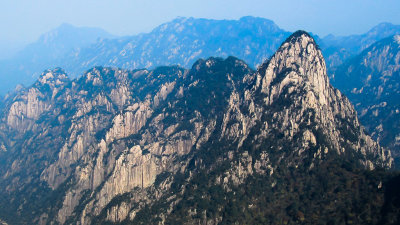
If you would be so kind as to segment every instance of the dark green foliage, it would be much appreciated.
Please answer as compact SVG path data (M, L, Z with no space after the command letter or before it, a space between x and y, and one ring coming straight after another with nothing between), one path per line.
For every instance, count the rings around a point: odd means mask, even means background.
M190 180L184 179L189 175L178 173L174 182L171 187L171 195L177 195L178 203L167 217L165 224L192 224L203 223L207 220L216 221L221 224L381 224L383 220L394 224L398 222L397 214L398 206L395 200L399 196L398 186L393 179L395 175L379 169L372 171L365 171L357 160L363 156L347 148L345 153L339 156L333 149L325 133L320 129L315 129L313 125L300 124L300 127L312 130L319 145L328 147L329 153L321 160L314 163L314 167L310 169L312 155L317 149L310 148L305 154L309 154L301 167L287 166L289 162L301 162L302 158L291 153L296 143L288 143L284 135L278 132L272 132L272 136L258 144L248 138L239 152L235 152L232 160L227 160L226 153L236 144L217 140L212 138L193 157L188 167L194 174ZM234 166L233 162L240 160L240 153L247 150L254 160L258 158L261 150L268 150L270 161L277 164L283 153L290 161L282 160L272 176L254 174L246 179L243 183L236 185L230 181L226 184L216 183L217 178L223 178L228 171ZM162 212L164 207L170 204L163 198L145 211L142 215L148 215L135 218L134 224L144 224L155 223L155 217L149 216ZM261 124L255 126L249 136L255 135L260 128ZM312 118L316 115L314 111L310 110L303 116ZM343 120L344 126L352 127ZM355 132L353 129L347 132Z
M191 182L185 185L185 190L181 200L167 219L166 224L175 224L196 223L201 221L221 218L220 224L280 224L284 223L291 224L303 223L308 224L378 224L384 221L388 221L392 224L399 220L397 211L392 211L399 208L397 201L399 197L398 180L394 180L381 171L365 171L347 167L338 160L324 163L309 171L288 169L277 171L278 176L256 176L250 177L242 184L237 186L230 184L228 190L221 185L209 183L216 177L209 171L200 171ZM383 186L379 189L379 183L383 181ZM272 187L273 181L277 184Z
M382 209L383 218L381 219L381 223L384 224L394 224L399 223L400 219L400 175L397 175L392 178L386 183L385 188L385 203Z

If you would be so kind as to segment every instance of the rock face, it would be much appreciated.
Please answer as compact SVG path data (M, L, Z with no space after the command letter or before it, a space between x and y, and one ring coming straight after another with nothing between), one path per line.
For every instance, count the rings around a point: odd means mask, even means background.
M355 106L362 122L372 137L383 145L393 150L394 158L399 158L400 150L400 79L400 35L395 35L377 42L370 47L366 49L359 55L338 68L335 74L334 83L348 96Z
M276 129L292 142L303 141L302 146L297 146L300 151L304 151L304 145L308 142L312 145L316 143L315 136L320 136L320 132L326 137L328 145L319 145L318 154L333 150L340 154L345 151L345 146L366 156L370 154L373 159L377 156L383 160L381 166L391 162L390 156L386 159L386 154L384 150L376 145L369 137L365 135L358 121L357 116L352 106L346 97L342 96L340 92L329 84L325 64L321 52L311 36L302 32L296 32L284 43L267 64L261 67L257 76L256 87L263 95L263 100L267 106L279 110L262 110L271 114L267 116L279 122L271 122L270 128ZM366 157L365 166L374 165ZM289 137L303 137L298 141Z
M0 152L0 172L1 205L9 203L7 208L1 208L0 217L10 223L61 224L97 224L107 222L131 222L139 224L205 223L209 224L230 223L237 205L247 204L246 208L251 211L266 205L254 192L238 202L241 191L262 187L260 194L274 200L276 194L263 195L266 190L291 186L291 175L305 183L314 173L330 164L336 168L339 162L360 170L391 167L392 159L389 152L381 147L365 134L349 101L329 84L324 61L320 49L309 34L300 31L293 34L285 41L274 55L255 71L242 61L233 57L198 60L190 70L174 67L160 67L154 70L127 70L97 67L90 69L80 78L70 81L61 70L46 71L33 86L15 93L4 100L0 135L5 151ZM286 205L288 212L284 217L318 223L317 219L303 211L294 211L298 207ZM366 196L382 196L374 188ZM271 212L267 210L258 215L265 220ZM368 220L355 218L359 223ZM376 201L380 208L384 203ZM346 186L344 190L353 190Z

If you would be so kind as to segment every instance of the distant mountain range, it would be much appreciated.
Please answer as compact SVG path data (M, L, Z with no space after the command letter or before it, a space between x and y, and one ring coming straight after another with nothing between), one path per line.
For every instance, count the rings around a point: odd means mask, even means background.
M394 25L390 23L381 23L374 27L366 33L359 35L342 36L336 37L332 35L328 35L322 39L322 45L324 56L326 57L328 69L334 70L338 66L351 57L356 55L377 41L381 40L385 38L396 34L400 34L400 25Z
M200 58L206 58L211 56L222 57L234 56L246 60L253 68L271 55L290 34L290 33L279 28L273 21L261 18L249 17L244 17L239 20L220 20L185 18L178 18L172 21L159 26L149 33L120 39L108 40L104 40L74 53L64 61L71 62L75 67L73 72L79 73L83 70L97 65L112 66L129 69L148 68L154 68L161 65L179 65L183 67L189 67Z
M358 112L360 120L370 134L384 146L392 150L398 166L400 165L400 34L382 39L364 50L358 55L337 68L332 79L334 85L346 94L355 106Z
M14 89L17 84L31 85L45 69L57 67L62 62L61 59L68 53L72 51L76 51L80 48L94 43L104 38L113 38L114 36L101 29L95 28L77 27L67 24L62 24L61 26L43 35L35 42L27 46L13 57L8 59L0 60L0 94L4 94L8 91Z
M213 56L222 57L233 56L243 59L254 68L272 55L282 42L291 34L280 28L271 20L253 17L244 17L238 20L218 20L187 18L179 18L159 26L149 33L126 37L114 38L109 34L99 29L89 28L76 28L65 24L41 37L40 39L23 50L13 59L0 61L0 93L4 94L12 89L19 83L26 85L32 84L42 71L49 68L60 67L64 68L69 75L76 78L86 70L94 66L113 66L127 69L154 68L161 65L179 65L183 67L189 67L198 59ZM346 59L357 54L373 43L383 38L400 32L400 26L393 25L388 23L383 23L373 28L365 34L339 37L331 35L324 38L313 35L320 45L327 60L328 72L332 71Z

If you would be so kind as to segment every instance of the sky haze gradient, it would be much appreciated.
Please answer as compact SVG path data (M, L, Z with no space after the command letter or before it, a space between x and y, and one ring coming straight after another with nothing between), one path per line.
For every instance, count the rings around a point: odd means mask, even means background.
M345 35L362 33L381 22L389 22L400 25L400 0L282 0L278 1L262 0L121 0L14 0L0 0L0 42L10 47L23 43L33 42L42 34L64 23L68 23L77 26L100 27L115 35L131 35L150 31L155 27L179 16L200 18L223 19L237 19L246 15L262 17L273 20L277 25L286 30L291 31L302 29L323 36L331 33L335 35Z

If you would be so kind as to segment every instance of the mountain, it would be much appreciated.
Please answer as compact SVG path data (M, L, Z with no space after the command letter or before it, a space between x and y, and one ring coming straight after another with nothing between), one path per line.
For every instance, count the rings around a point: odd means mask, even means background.
M390 148L393 152L395 158L400 163L400 100L400 36L396 35L384 39L375 43L361 53L338 68L334 76L334 84L348 96L357 110L361 121L373 138L377 140L384 146Z
M93 43L100 39L107 38L112 38L113 36L109 34L105 31L99 28L81 27L75 27L69 24L64 23L55 29L39 37L39 39L34 43L29 45L21 52L19 54L20 57L27 57L28 59L35 60L40 57L45 57L49 59L55 59L62 55L67 53L73 49L79 48Z
M298 31L285 40L274 55L255 70L236 57L199 59L189 70L177 66L159 67L153 70L126 70L114 68L94 67L76 79L70 80L62 69L46 70L32 86L15 92L5 98L1 112L0 135L0 208L0 218L10 224L125 224L231 224L324 223L389 224L398 222L400 192L395 188L400 182L400 176L384 171L392 166L390 152L382 148L367 135L358 121L356 112L346 97L330 85L322 53L312 37L304 31Z
M115 40L105 40L71 54L65 61L78 66L71 70L74 74L78 74L88 68L99 65L120 67L128 69L151 68L161 65L178 65L189 68L197 59L213 56L226 57L232 55L243 59L254 68L264 60L272 55L279 45L290 33L280 28L272 21L261 18L247 16L237 20L213 20L189 18L178 18L170 22L161 25L149 33ZM400 25L395 25L388 23L380 23L364 34L345 36L337 36L329 35L323 38L313 35L321 45L323 52L327 59L329 71L333 70L347 59L358 54L373 43L389 36L400 33Z
M189 67L200 58L206 58L212 56L227 57L232 55L243 59L248 62L254 67L273 54L274 52L290 33L279 28L273 21L266 19L248 16L237 20L220 20L185 18L181 17L157 27L149 33L119 39L109 40L103 40L93 45L75 52L68 58L65 61L71 62L71 65L80 65L77 67L71 67L75 73L79 73L84 70L94 66L114 66L129 69L150 68L154 68L161 65L179 65L186 68Z
M323 46L324 50L324 54L328 62L328 69L334 71L336 67L340 66L344 62L348 59L357 55L362 51L370 46L376 42L388 37L396 34L400 34L400 25L394 25L390 23L381 23L371 29L367 32L363 34L358 35L342 36L337 37L333 35L329 35L323 38L322 39Z
M0 61L0 73L2 77L2 86L0 86L0 93L4 94L11 90L19 83L26 85L32 84L42 71L47 68L62 67L74 77L95 66L113 66L128 69L155 68L162 65L179 65L183 67L189 67L198 59L213 56L227 57L231 55L243 58L255 66L273 54L280 44L290 33L281 29L273 22L266 19L248 16L237 20L217 20L186 18L181 17L157 27L149 33L126 37L114 38L100 29L88 28L77 28L64 24L55 30L43 35L36 43L30 45L14 58Z
M113 38L114 36L109 34L103 30L98 28L81 27L77 27L67 24L62 24L57 28L46 33L39 37L37 41L25 47L14 56L0 61L0 93L4 94L18 84L31 85L38 77L42 71L48 68L57 66L62 63L61 58L68 53L72 51L91 44L103 38Z
M272 21L267 19L248 16L235 20L217 20L180 17L157 27L150 32L132 36L115 38L100 29L88 28L76 28L66 24L62 25L57 29L42 36L37 42L32 44L11 59L0 60L0 77L1 81L0 94L5 94L19 83L29 87L36 80L42 71L48 68L63 67L74 78L85 71L95 66L110 66L128 69L139 69L143 68L152 69L162 65L179 65L187 69L200 58L207 58L211 56L223 57L234 56L245 60L251 67L255 68L274 53L281 43L291 34L280 28ZM312 35L320 44L327 61L329 74L333 73L335 68L373 43L385 37L399 33L400 26L387 23L382 23L364 34L338 37L331 35L321 39L316 35Z

